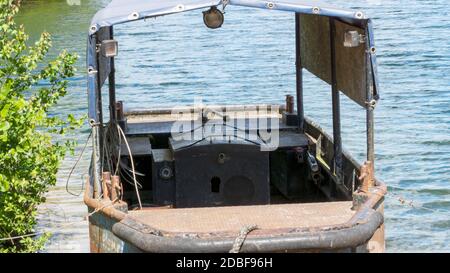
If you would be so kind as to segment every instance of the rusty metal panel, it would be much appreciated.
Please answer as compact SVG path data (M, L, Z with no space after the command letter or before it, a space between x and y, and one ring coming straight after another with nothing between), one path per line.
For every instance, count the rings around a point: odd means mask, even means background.
M366 73L367 65L365 61L365 44L362 43L355 47L344 47L344 34L348 31L356 31L360 34L365 35L365 29L354 26L334 19L336 31L334 39L335 39L336 68L337 88L351 99L360 105L366 107L367 96L366 87ZM331 65L330 42L330 17L315 15L301 14L300 18L301 50L301 54L302 66L316 76L328 83L331 84Z
M365 30L360 28L343 23L336 20L335 22L336 30L335 44L336 48L336 72L338 89L340 90L350 98L365 108L367 99L366 84L366 72L368 68L366 64L365 45L363 42L356 47L344 47L344 34L348 31L356 31L360 34L365 35Z
M385 226L383 223L376 231L368 243L368 247L367 248L368 252L373 253L384 253L385 251ZM375 210L377 211L384 215L384 203L381 203L379 207Z
M302 66L315 75L330 84L331 80L331 70L330 35L329 18L323 16L304 14L300 14L300 31L301 41L300 45L301 49L301 58Z
M124 242L112 233L112 225L118 221L106 216L102 213L96 213L89 217L90 248L91 252L96 253L122 253L124 248Z

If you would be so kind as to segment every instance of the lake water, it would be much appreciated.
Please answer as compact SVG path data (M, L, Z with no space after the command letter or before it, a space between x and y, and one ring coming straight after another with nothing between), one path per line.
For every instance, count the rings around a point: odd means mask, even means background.
M373 18L378 58L381 93L381 100L376 109L376 175L388 184L390 193L387 198L385 211L387 251L441 251L450 252L450 9L446 0L425 1L385 0L348 1L334 0L333 5L364 10ZM204 103L247 103L264 102L283 103L285 94L295 94L294 37L293 15L287 13L231 7L227 7L223 28L212 31L203 26L201 11L196 11L122 25L116 28L116 37L120 44L120 52L117 61L117 97L126 101L128 107L181 105L192 104L194 98L201 97ZM109 1L80 0L81 5L68 5L66 1L29 1L23 8L21 19L34 39L44 30L51 32L55 41L52 55L63 49L80 54L79 73L72 80L69 93L54 111L59 114L75 113L80 116L87 112L87 105L84 61L87 30L92 15ZM62 164L57 185L49 192L47 203L40 207L39 229L57 230L47 245L45 252L84 252L89 250L87 223L84 218L87 212L81 198L67 193L65 187L67 176L77 157L69 156ZM365 115L361 108L342 96L342 126L344 146L360 160L364 159L365 144L364 125ZM331 114L330 91L325 84L306 75L305 90L306 114L316 120L331 132ZM70 191L80 192L82 178L87 172L90 156L88 150L75 170L70 183ZM87 137L89 130L87 126L74 135L80 142L79 152ZM414 203L415 208L399 203L399 196Z

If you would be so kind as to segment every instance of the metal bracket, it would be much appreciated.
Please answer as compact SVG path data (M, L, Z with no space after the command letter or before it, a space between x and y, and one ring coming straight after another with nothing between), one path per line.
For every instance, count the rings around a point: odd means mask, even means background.
M89 75L96 74L99 72L92 67L91 65L88 69L88 71L87 71Z
M370 100L372 101L366 102L364 103L368 106L367 107L373 110L376 108L377 101L374 99Z
M361 167L360 172L360 176L357 178L361 181L361 185L360 190L365 193L369 193L369 189L374 186L374 166L372 162L370 161L366 161Z
M228 5L230 0L222 0L222 12L225 13L225 9L227 5Z
M89 122L89 124L91 128L101 126L99 125L103 125L101 123L97 122L93 119L90 119Z
M321 133L317 139L316 144L316 157L317 159L321 159L322 157L322 135Z

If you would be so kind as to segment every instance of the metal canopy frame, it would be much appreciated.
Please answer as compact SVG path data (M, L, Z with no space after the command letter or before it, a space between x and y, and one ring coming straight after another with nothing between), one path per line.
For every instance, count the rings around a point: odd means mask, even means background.
M316 15L322 17L328 17L329 26L330 58L330 79L326 80L322 77L318 76L331 84L333 115L334 162L332 167L339 183L343 178L341 129L340 118L340 92L338 88L336 61L336 29L335 22L345 23L365 30L364 40L365 53L364 64L366 69L365 82L366 101L358 103L366 109L367 153L367 160L374 163L374 128L373 111L379 95L375 49L371 20L365 16L364 12L336 8L314 1L290 0L273 1L247 0L179 0L153 1L131 0L126 2L118 0L113 0L107 7L96 14L89 29L87 50L89 122L93 129L93 160L95 164L90 168L95 183L91 183L93 192L98 194L101 189L100 185L103 132L103 124L101 88L108 77L109 89L110 120L116 122L115 76L114 57L106 58L100 54L101 41L113 39L113 29L114 25L147 18L222 5L230 5L293 12L295 16L296 50L296 95L299 131L304 132L303 68L307 68L302 62L302 31L301 15Z

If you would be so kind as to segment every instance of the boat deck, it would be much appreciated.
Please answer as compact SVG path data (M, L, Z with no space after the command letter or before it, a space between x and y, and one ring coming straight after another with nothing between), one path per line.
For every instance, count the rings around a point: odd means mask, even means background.
M203 208L161 209L150 209L134 211L129 211L129 215L137 221L164 232L183 233L205 233L228 232L239 232L244 226L253 225L257 225L258 229L278 229L301 228L311 228L323 226L331 226L346 223L356 212L351 210L352 204L351 200L344 202L309 203L247 206L213 207Z

